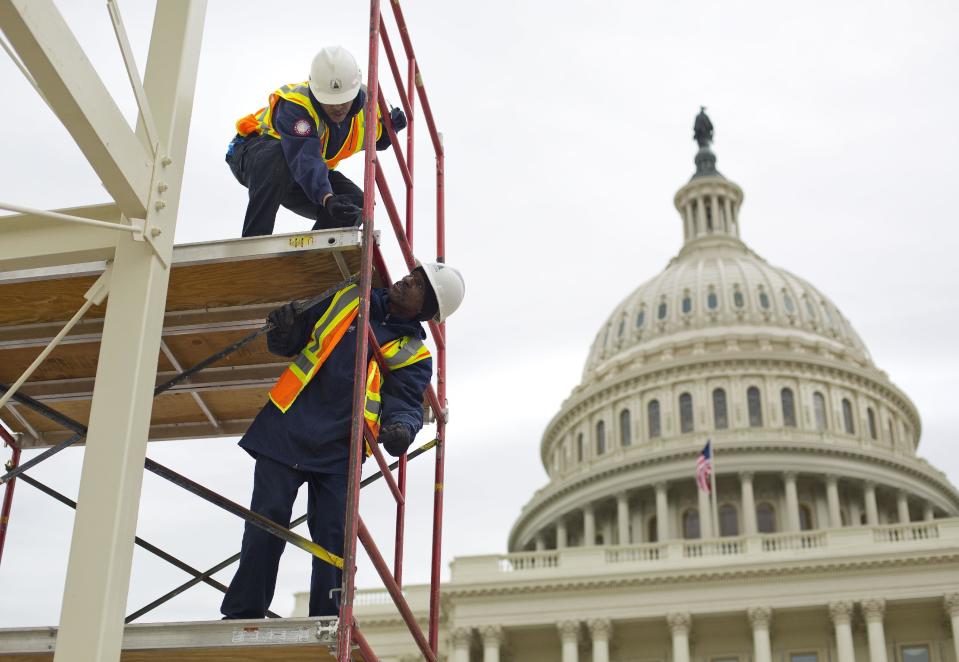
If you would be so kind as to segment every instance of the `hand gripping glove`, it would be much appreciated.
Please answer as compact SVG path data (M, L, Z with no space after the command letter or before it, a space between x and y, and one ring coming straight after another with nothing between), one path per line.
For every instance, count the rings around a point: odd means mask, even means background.
M273 324L275 330L282 331L288 332L295 322L297 317L297 312L293 303L288 303L275 309L268 314L267 321Z
M390 112L390 118L395 132L399 132L407 127L407 119L405 114L401 108L395 107Z
M328 212L333 219L343 223L347 226L359 226L361 222L362 209L344 195L334 195L326 202L326 208Z
M404 453L410 445L412 441L408 427L402 423L395 423L381 428L379 435L378 440L391 456L398 457Z

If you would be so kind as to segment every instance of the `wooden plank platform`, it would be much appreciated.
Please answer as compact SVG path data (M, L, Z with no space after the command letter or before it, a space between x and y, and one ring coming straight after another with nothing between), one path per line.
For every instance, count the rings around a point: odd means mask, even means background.
M158 358L158 384L262 326L270 310L293 299L315 296L359 269L361 234L357 229L350 228L238 239L175 246L160 354ZM196 438L242 434L266 400L268 391L289 360L269 354L262 337L155 399L151 423L150 440ZM0 273L0 384L12 384L84 302L83 296L105 267L104 262L63 267ZM106 305L92 308L24 385L20 391L83 423L88 422L103 321ZM70 432L19 404L0 411L2 422L19 434L23 448L47 447L71 436Z
M286 618L272 619L136 624L125 626L121 662L194 662L322 662L336 660L330 649L335 643L337 618ZM57 629L52 627L0 629L0 662L35 662L53 660ZM353 660L362 660L362 656L354 650Z

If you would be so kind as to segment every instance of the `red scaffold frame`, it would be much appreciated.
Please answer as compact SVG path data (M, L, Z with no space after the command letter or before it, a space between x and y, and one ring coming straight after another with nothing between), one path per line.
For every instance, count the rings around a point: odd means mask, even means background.
M379 0L370 0L368 91L365 108L366 117L374 117L379 110L405 185L405 220L401 216L376 155L376 132L368 131L365 136L363 228L359 280L360 298L352 399L353 411L344 534L342 596L338 624L336 654L338 662L349 662L354 644L369 661L377 658L357 625L353 612L355 585L357 539L363 545L425 660L438 660L439 601L446 420L446 348L445 323L428 322L436 348L436 385L427 386L425 396L436 422L435 440L388 465L364 417L367 359L371 354L386 375L389 370L369 323L369 300L374 266L385 286L391 282L387 265L375 240L373 211L376 191L380 194L407 269L414 270L413 236L415 101L419 99L436 158L436 261L445 262L444 153L399 0L390 3L408 63L405 82L384 25ZM424 634L402 593L402 568L404 544L407 460L435 447L431 565L428 632ZM72 508L75 502L22 472L87 436L86 426L24 395L15 393L13 399L71 430L75 435L21 465L18 441L0 424L0 437L14 453L1 480L5 489L0 511L0 559L3 551L17 477ZM396 502L395 549L392 572L359 515L359 489L382 476ZM296 535L147 458L145 468L299 547L309 542ZM127 623L201 581L225 592L226 587L212 579L212 574L236 560L238 554L202 572L137 537L136 544L194 576L191 580L127 617ZM408 121L405 155L393 126L389 110L380 93L378 49L382 43ZM156 396L271 329L270 323L153 389ZM380 471L361 482L362 460L367 444L371 450ZM0 384L0 394L10 388Z
M384 27L379 0L370 0L368 91L365 110L366 117L374 117L379 109L406 187L405 227L377 158L375 132L367 132L365 139L363 238L359 284L361 295L357 324L357 349L354 370L353 411L343 553L343 577L337 648L338 662L349 662L351 643L366 644L353 617L357 538L362 543L425 659L435 662L438 652L439 602L446 414L446 341L444 324L429 323L436 348L436 387L429 386L426 395L436 419L436 444L428 637L424 635L401 591L405 513L406 457L400 459L397 482L392 480L380 450L374 442L370 445L397 503L394 564L392 574L359 514L362 455L365 440L373 440L362 416L365 394L366 357L371 353L385 367L379 348L369 326L369 297L374 266L385 283L391 282L385 262L374 240L374 192L379 191L408 269L414 269L413 236L415 97L419 98L436 157L436 260L445 262L444 153L441 137L437 130L401 7L396 0L390 3L407 59L407 80L404 84L396 56ZM408 120L405 157L393 127L389 111L380 93L379 72L379 49L382 44Z

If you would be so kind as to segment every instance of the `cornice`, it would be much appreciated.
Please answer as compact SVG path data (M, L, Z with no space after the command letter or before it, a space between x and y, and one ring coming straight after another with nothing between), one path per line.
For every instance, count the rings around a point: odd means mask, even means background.
M959 550L910 555L894 554L876 558L826 559L819 561L805 561L800 564L784 565L780 562L769 562L762 566L731 568L710 568L637 574L632 573L608 576L556 577L534 580L505 582L498 584L446 585L443 592L453 600L458 598L576 590L599 590L649 586L700 584L710 582L756 582L769 583L791 580L796 577L893 568L957 564L959 560Z

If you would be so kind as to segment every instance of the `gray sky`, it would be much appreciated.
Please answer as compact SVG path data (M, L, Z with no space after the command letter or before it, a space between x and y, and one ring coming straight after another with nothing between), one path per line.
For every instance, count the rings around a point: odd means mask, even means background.
M589 345L611 309L639 284L659 273L681 245L681 225L671 197L693 172L692 119L702 103L713 118L719 170L743 187L742 238L766 259L809 280L836 303L864 339L877 363L916 403L924 421L920 453L959 484L959 459L952 449L959 427L959 353L955 350L959 243L955 202L959 49L959 5L953 2L813 2L800 5L762 2L491 2L467 10L461 3L407 2L406 15L447 153L448 262L465 272L469 297L450 325L450 403L444 565L455 556L504 552L509 528L525 501L546 482L537 451L542 430L579 379ZM367 11L362 3L274 2L265 21L261 3L212 0L208 11L177 236L178 243L239 236L247 196L221 159L237 118L260 107L279 84L306 79L311 56L321 45L341 43L366 62ZM0 160L0 201L52 209L109 200L67 132L4 56L0 70L8 120ZM56 624L72 528L72 512L26 485L18 486L1 572L0 627ZM146 474L138 534L203 568L238 550L241 522ZM230 439L151 444L148 455L241 502L248 502L253 462ZM59 0L59 6L130 121L136 113L103 0ZM432 461L412 463L405 575L409 583L428 579ZM130 592L129 612L185 580L185 575L137 550ZM147 617L147 621L217 618L220 593L198 586ZM309 558L292 548L284 555L273 609L288 614L294 591L307 589ZM75 497L83 450L68 450L33 471L34 476ZM363 491L362 511L390 557L392 509L384 485ZM152 21L153 3L121 0L121 8L142 70ZM422 223L432 211L430 144L419 140L417 212ZM417 253L429 259L434 233L420 224ZM276 231L304 230L308 223L284 211ZM361 182L362 161L354 157L341 169ZM364 562L359 585L374 586L379 581ZM395 161L384 160L399 191ZM232 568L217 577L228 583Z

